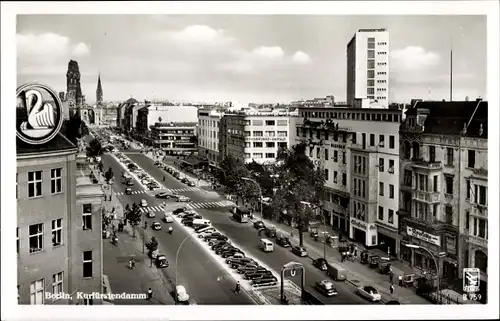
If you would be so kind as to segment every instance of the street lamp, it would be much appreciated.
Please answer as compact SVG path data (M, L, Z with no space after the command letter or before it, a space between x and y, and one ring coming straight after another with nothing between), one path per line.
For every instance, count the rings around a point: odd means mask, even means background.
M250 181L254 183L258 188L260 196L260 207L261 221L263 218L263 213L262 215L263 210L263 206L262 201L263 198L261 188L259 184L253 179L245 177L242 177L241 179L246 181Z
M175 286L177 289L178 273L178 257L181 249L184 243L194 234L196 234L197 231L192 231L186 236L180 244L177 250L175 260ZM175 299L177 303L177 298L175 298ZM176 293L175 295L177 295Z
M325 233L327 228L326 226L325 217L324 219L323 213L320 213L320 217L322 218L323 226L324 224L325 231ZM324 246L324 258L326 262L326 256L327 258L326 251L326 237L325 235ZM311 206L314 205L309 202L304 201L300 201L301 204ZM321 209L321 207L319 206L315 207Z
M437 296L438 304L440 304L440 268L437 260L434 254L429 250L425 247L413 244L405 244L406 247L414 249L421 249L427 252L433 259L434 263L436 267L437 273Z

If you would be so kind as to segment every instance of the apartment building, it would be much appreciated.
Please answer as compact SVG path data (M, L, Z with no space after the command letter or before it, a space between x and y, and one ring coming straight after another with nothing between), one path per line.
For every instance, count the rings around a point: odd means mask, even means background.
M295 129L298 118L298 114L293 112L279 111L262 112L254 111L234 111L225 113L222 119L222 130L221 134L222 142L220 142L221 150L221 160L230 154L236 157L243 159L248 163L253 161L261 163L270 163L275 161L279 148L288 148L295 144Z
M224 114L224 110L207 108L198 109L198 154L201 156L205 156L208 160L210 165L217 166L221 161L219 147L220 147L221 131L221 119Z
M463 268L470 267L480 268L482 282L487 281L488 251L488 159L487 131L488 103L479 99L475 101L459 102L418 102L406 111L406 118L400 129L401 163L401 200L399 209L402 258L414 266L430 271L437 271L433 258L437 258L441 278L448 282L453 282L462 278ZM416 244L429 250L432 256L426 250L407 248L403 244Z
M326 196L322 204L323 213L333 228L348 233L350 238L358 241L368 247L380 247L392 255L399 253L398 217L399 173L399 141L398 132L401 119L401 111L384 109L362 109L343 107L331 108L299 108L299 114L303 119L296 129L297 142L304 142L310 147L306 150L310 158L318 166L324 168L326 180L325 184Z
M165 123L157 122L150 127L151 133L150 139L151 141L151 145L162 150L171 155L188 155L197 151L196 142L196 123Z
M377 102L384 108L388 108L389 92L389 32L385 29L359 29L352 38L347 46L347 104L354 106L354 99L361 99L366 98L373 102Z

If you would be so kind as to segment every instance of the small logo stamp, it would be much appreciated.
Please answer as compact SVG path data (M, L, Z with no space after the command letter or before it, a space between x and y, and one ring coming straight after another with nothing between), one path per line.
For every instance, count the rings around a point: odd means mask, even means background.
M468 293L479 292L480 278L480 272L479 268L464 268L463 271L463 291Z

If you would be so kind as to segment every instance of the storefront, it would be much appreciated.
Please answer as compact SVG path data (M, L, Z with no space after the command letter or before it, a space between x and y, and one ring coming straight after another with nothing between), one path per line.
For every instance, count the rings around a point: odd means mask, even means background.
M376 222L377 228L377 237L379 248L390 256L398 256L400 251L399 246L399 236L397 228L383 224L379 222Z
M377 229L376 225L372 223L368 223L351 217L350 222L349 234L349 238L355 241L363 244L368 247L372 247L377 246Z
M432 234L410 226L406 226L403 230L403 238L401 241L401 255L402 259L408 262L411 266L427 271L431 271L435 274L436 268L434 262L434 258L438 258L439 256L441 245L441 237L438 235ZM421 246L420 249L407 247L408 244ZM428 249L428 252L422 248ZM433 254L431 256L429 252Z

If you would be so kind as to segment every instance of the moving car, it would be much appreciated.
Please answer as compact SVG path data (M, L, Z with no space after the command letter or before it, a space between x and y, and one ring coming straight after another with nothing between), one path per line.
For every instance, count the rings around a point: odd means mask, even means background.
M190 198L186 196L181 195L177 197L177 202L190 202Z
M317 290L326 296L334 296L338 294L337 290L336 290L331 281L327 280L324 280L316 282L315 287Z
M167 199L177 197L177 194L169 192L160 192L155 195L156 198Z
M175 215L177 215L184 212L188 210L187 207L181 207L183 208L178 208L173 211L172 213Z
M140 205L143 207L147 207L148 205L147 201L145 199L141 199Z
M283 236L279 236L276 240L276 243L281 246L284 247L290 247L291 245L290 241L289 241L288 237Z
M156 258L155 262L156 262L157 267L160 268L168 267L169 265L169 264L165 255L159 254Z
M359 295L373 302L380 301L381 299L381 295L374 287L370 286L360 286L362 287L358 287L357 292Z
M255 221L257 222L253 222L255 223L253 224L256 229L260 229L265 228L265 226L263 222L261 221Z
M182 184L183 183L187 183L189 180L185 177L181 179Z
M167 223L173 223L174 221L173 216L172 218L172 213L165 213L164 216L164 221Z
M196 186L194 182L192 181L188 181L187 185L191 187L195 187Z
M149 218L154 218L156 216L154 211L152 211L148 209L147 212L146 216Z
M304 257L308 255L308 254L307 250L303 247L301 247L297 245L298 246L292 246L292 252L297 255L301 257Z
M313 261L313 266L314 266L322 271L326 271L327 269L327 265L328 265L327 261L323 258L319 258L314 260Z
M193 224L194 219L192 218L185 218L180 222L186 226L191 227Z
M154 222L153 222L152 226L153 230L161 230L162 226L161 226L160 222L156 221Z
M133 186L134 184L134 183L132 179L128 179L125 184L127 186Z
M132 189L130 188L126 188L125 191L126 196L127 195L131 195L132 193Z
M175 289L175 297L177 302L182 303L186 303L188 302L190 297L185 288L183 285L177 285Z

